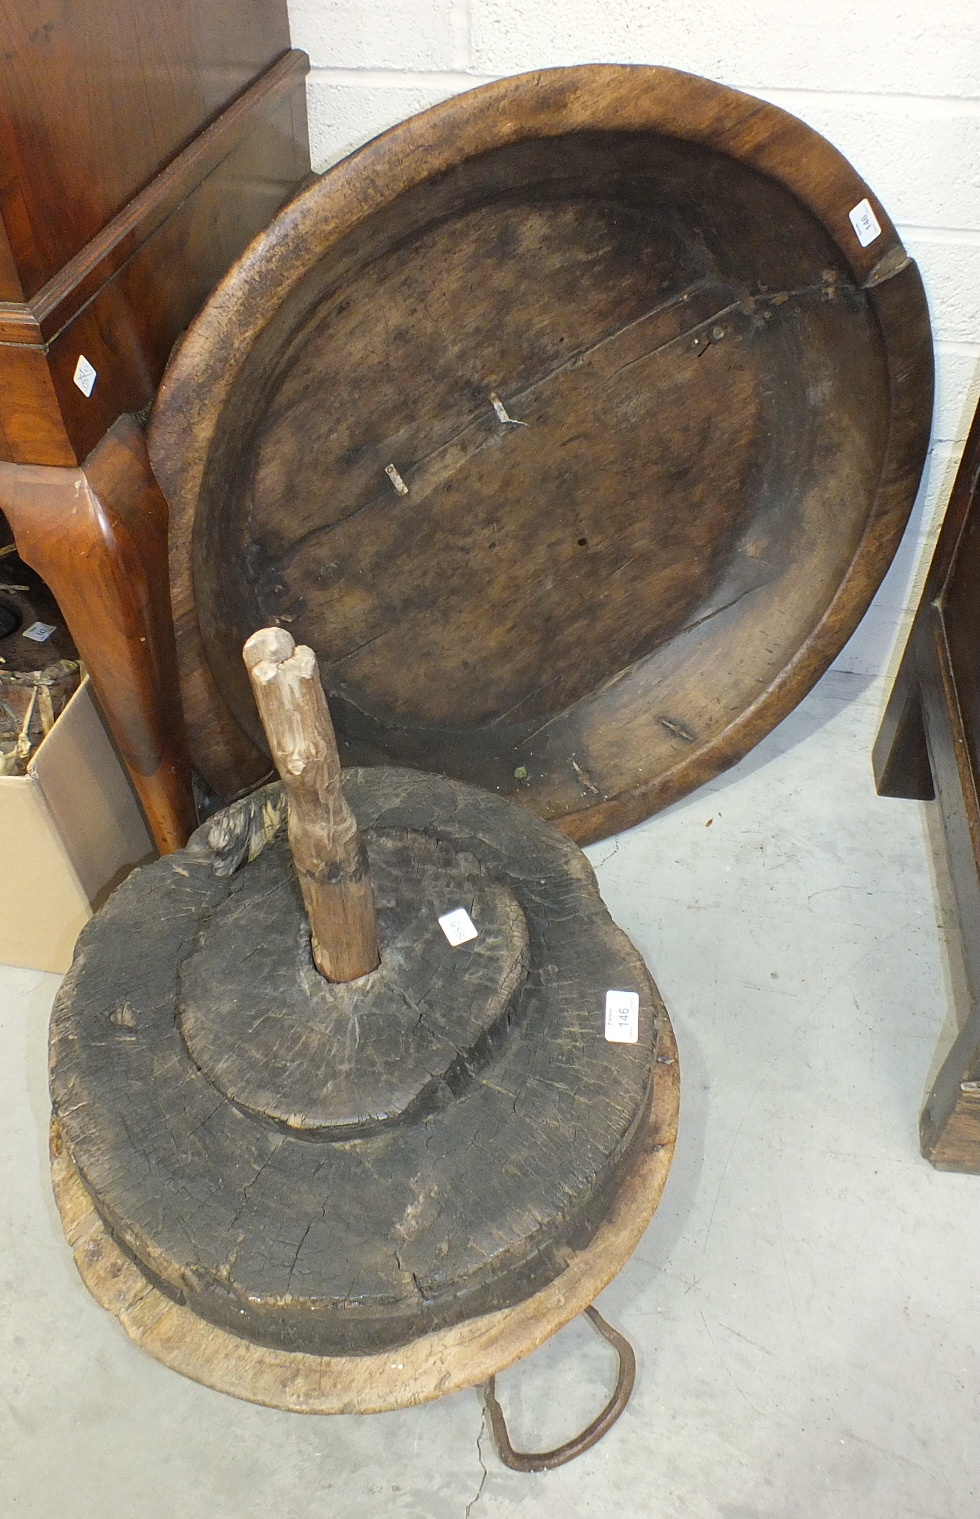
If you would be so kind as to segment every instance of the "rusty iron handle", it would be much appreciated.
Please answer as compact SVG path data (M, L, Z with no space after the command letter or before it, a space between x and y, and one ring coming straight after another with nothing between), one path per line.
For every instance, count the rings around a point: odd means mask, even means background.
M569 1462L594 1446L609 1430L625 1409L633 1390L636 1368L635 1354L628 1340L605 1321L594 1306L590 1305L583 1311L596 1329L616 1350L619 1358L619 1370L615 1389L609 1401L596 1418L579 1434L555 1449L543 1452L524 1452L515 1450L511 1443L504 1414L495 1394L495 1377L491 1378L480 1388L498 1455L503 1464L511 1469L523 1472L535 1472L554 1468Z

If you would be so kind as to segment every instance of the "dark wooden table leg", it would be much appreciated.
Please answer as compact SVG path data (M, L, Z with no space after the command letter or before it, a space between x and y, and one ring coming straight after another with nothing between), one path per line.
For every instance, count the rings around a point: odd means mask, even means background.
M913 640L897 676L874 747L872 759L876 788L880 795L925 800L934 800L935 792L923 718L921 689L915 667Z
M974 924L975 868L956 841L970 836L962 791L957 785L956 745L947 735L949 720L938 698L945 687L940 667L937 615L930 615L928 602L917 618L891 693L873 751L873 765L876 787L880 795L938 801L947 845L954 899L958 902L960 925ZM941 1067L920 1116L921 1153L939 1170L977 1173L980 1166L980 1005L974 996L964 1024ZM935 770L929 751L925 708L928 700L937 751ZM971 979L971 962L976 960L976 946L968 938L963 947L968 983Z
M160 853L170 853L184 844L196 821L177 675L167 567L167 504L151 472L141 429L131 416L120 417L79 469L0 463L0 506L13 530L21 557L42 576L57 598L139 796Z
M980 1174L980 864L976 782L970 742L975 746L975 719L972 734L963 721L964 705L972 696L969 673L949 663L950 635L946 620L950 610L940 604L920 619L903 666L914 661L922 699L949 883L947 937L950 955L962 964L962 982L955 972L953 980L960 986L956 1009L963 1024L934 1081L920 1117L921 1153L939 1170Z

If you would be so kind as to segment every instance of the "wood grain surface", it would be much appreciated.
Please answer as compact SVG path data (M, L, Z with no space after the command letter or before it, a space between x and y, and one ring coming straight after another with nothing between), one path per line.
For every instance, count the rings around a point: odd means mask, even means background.
M157 1289L106 1229L64 1145L57 1122L52 1125L52 1180L66 1236L82 1279L98 1302L117 1317L132 1340L161 1363L213 1389L270 1407L315 1414L382 1412L423 1403L481 1383L535 1350L586 1307L627 1263L659 1205L674 1153L679 1107L679 1069L675 1039L666 1012L661 1010L655 1101L649 1112L644 1139L634 1165L589 1245L569 1253L567 1265L555 1280L521 1303L415 1339L395 1351L355 1356L320 1357L262 1347L211 1324Z
M513 893L487 877L474 858L465 859L424 834L404 831L372 835L367 857L379 913L385 960L376 969L354 980L328 982L310 965L310 933L284 837L232 882L228 897L214 908L180 970L180 1030L193 1061L232 1102L300 1130L337 1138L368 1132L435 1108L449 1088L462 1084L501 1048L519 1011L528 967L528 935L524 916ZM480 936L464 954L449 944L437 921L449 904L466 904Z
M3 10L4 49L0 61L0 143L5 169L0 186L0 456L16 462L70 467L84 458L121 413L148 406L174 341L235 257L309 172L304 85L308 59L290 46L283 0L221 0L198 11L164 0L145 18L117 0L82 0L71 6L10 0ZM80 354L98 372L94 388L85 396L73 381Z
M143 14L123 0L85 0L67 7L54 0L8 0L4 7L4 48L0 63L4 107L0 120L8 162L19 171L4 179L0 204L26 297L32 296L118 212L202 128L289 46L286 8L276 0L256 0L248 6L225 0L200 8L164 3Z
M238 789L261 770L261 731L236 650L256 625L278 621L317 651L345 762L404 764L447 772L527 803L581 841L630 825L732 764L802 697L852 632L891 558L913 501L928 437L932 392L931 342L922 285L879 201L833 148L794 117L739 93L665 69L589 66L508 79L459 96L381 136L307 189L250 249L194 324L168 369L150 425L151 456L174 511L170 569L194 762L220 792ZM862 249L848 213L867 198L882 231Z
M346 773L344 790L367 840L399 875L394 906L381 894L382 968L360 982L331 987L290 948L305 931L275 786L198 831L187 849L133 873L86 929L52 1015L51 1096L65 1143L107 1227L157 1285L213 1323L265 1346L317 1354L370 1353L521 1301L554 1279L597 1231L642 1147L664 1012L641 956L609 918L584 855L529 811L454 781L377 767ZM635 992L639 1006L636 1043L605 1038L606 992ZM451 949L435 920L463 904L473 913L479 936ZM227 873L244 837L254 859ZM433 919L423 930L415 915L428 901Z
M246 641L243 653L269 747L289 799L288 830L294 870L301 889L313 958L318 971L332 982L351 982L377 969L379 958L376 912L364 841L343 793L336 741L313 650L297 646L282 627L260 629Z

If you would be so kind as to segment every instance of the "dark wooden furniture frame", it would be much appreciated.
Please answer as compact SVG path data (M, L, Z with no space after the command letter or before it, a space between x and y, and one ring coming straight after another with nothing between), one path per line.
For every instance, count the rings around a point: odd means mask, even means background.
M161 851L180 846L194 822L189 767L176 685L166 570L166 503L153 481L139 427L124 416L149 406L173 344L222 274L309 173L305 104L306 55L290 49L285 0L209 0L203 4L135 7L127 0L81 0L68 7L51 0L5 0L0 21L0 461L0 502L23 556L54 590L130 770ZM97 374L88 395L73 378L83 357Z
M968 1003L965 1021L936 1078L921 1117L922 1152L938 1169L980 1172L980 804L980 432L980 413L977 409L917 614L874 750L875 781L881 795L937 800L945 840L948 870L960 930Z

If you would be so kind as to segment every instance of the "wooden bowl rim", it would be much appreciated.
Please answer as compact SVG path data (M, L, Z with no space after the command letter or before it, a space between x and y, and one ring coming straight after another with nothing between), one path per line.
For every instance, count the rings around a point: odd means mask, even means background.
M555 137L578 131L651 131L706 146L778 180L802 202L830 235L874 310L881 336L891 404L878 487L867 504L863 536L824 614L774 680L726 728L678 759L670 769L627 790L554 820L575 841L587 844L638 822L738 761L798 703L853 633L889 566L911 510L928 444L933 394L933 360L927 308L918 273L879 200L839 151L812 128L779 107L691 74L657 66L595 64L547 70L502 79L455 96L388 130L334 166L293 200L229 271L186 334L164 377L150 423L149 447L154 468L170 502L171 587L191 748L199 732L211 735L230 757L256 754L236 722L211 671L196 615L192 553L194 522L211 444L229 392L256 339L286 297L335 243L405 192L467 159L523 139ZM881 235L862 248L848 214L867 199L881 227ZM908 275L894 295L889 288L895 275Z

